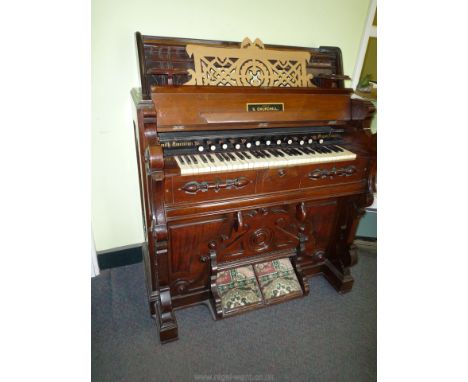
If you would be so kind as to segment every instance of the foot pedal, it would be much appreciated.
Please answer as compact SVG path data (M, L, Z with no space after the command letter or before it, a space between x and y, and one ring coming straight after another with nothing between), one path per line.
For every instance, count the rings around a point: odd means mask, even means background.
M303 290L297 278L293 267L289 258L283 258L275 260L257 264L254 265L254 270L257 277L264 300L265 303L268 304L294 298L303 295Z
M218 273L216 281L218 294L221 299L221 304L224 317L225 316L249 309L252 307L263 303L262 297L258 283L252 265L225 270Z

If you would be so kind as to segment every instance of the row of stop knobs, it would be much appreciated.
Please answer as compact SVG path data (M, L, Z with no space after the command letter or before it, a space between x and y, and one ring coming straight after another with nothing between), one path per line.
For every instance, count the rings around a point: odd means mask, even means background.
M205 146L201 145L197 146L197 150L200 152L207 150L215 151L220 149L227 150L230 146L238 150L245 149L249 149L261 146L262 142L261 140L256 140L254 141L247 141L243 143L238 142L234 143L221 142L217 144L213 143L210 143ZM314 143L314 138L305 138L299 139L288 138L284 139L271 140L269 138L262 143L267 146L274 144L277 146L289 145L296 144L303 145L306 143L310 144ZM322 144L324 139L316 139L315 142Z

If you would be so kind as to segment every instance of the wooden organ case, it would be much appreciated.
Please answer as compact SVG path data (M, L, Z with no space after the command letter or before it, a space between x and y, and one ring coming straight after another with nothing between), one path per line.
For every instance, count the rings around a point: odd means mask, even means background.
M321 274L341 293L350 291L354 281L349 269L358 261L353 243L359 220L367 206L372 204L376 171L376 140L369 130L374 108L370 102L353 97L353 91L344 87L341 51L335 47L310 48L268 45L246 39L241 43L146 36L136 32L136 38L142 89L132 89L135 135L145 235L143 250L150 310L158 322L161 343L178 339L178 328L174 311L198 303L206 303L217 319L309 294L308 278ZM272 274L286 276L284 280L271 288ZM230 287L243 289L241 298Z

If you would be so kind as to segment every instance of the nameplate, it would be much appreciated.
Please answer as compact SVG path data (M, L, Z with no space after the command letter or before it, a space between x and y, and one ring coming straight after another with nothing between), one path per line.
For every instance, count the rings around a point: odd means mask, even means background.
M284 110L284 103L247 103L247 112L272 112L270 111L283 112Z

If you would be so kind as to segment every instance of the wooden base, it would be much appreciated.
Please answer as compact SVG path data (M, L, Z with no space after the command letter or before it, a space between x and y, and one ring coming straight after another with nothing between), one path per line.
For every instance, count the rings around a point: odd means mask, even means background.
M334 287L336 291L342 294L350 292L354 283L354 279L350 274L349 270L345 273L342 272L329 261L327 260L323 265L323 274L329 283Z
M161 343L165 343L173 341L178 339L178 327L175 315L172 308L172 304L169 290L167 289L161 292L160 297L154 304L156 315L159 325L159 334Z
M158 322L160 340L162 344L174 341L178 339L178 326L174 310L202 304L208 307L215 321L221 318L226 318L258 309L267 307L288 301L293 299L305 297L309 294L309 289L307 279L311 277L322 275L335 289L338 293L343 294L351 291L354 283L354 279L351 275L348 268L345 272L340 271L331 261L326 260L322 263L302 270L300 274L304 276L300 278L301 284L305 281L306 288L303 287L304 293L303 295L264 305L256 306L235 314L231 314L224 317L220 317L215 313L216 309L213 302L213 299L208 297L209 294L205 289L198 294L194 294L190 296L190 303L187 298L181 300L177 299L176 307L172 308L172 301L168 306L167 299L171 297L167 289L162 295L166 303L165 311L162 307L160 299L150 304L150 308L152 315Z

